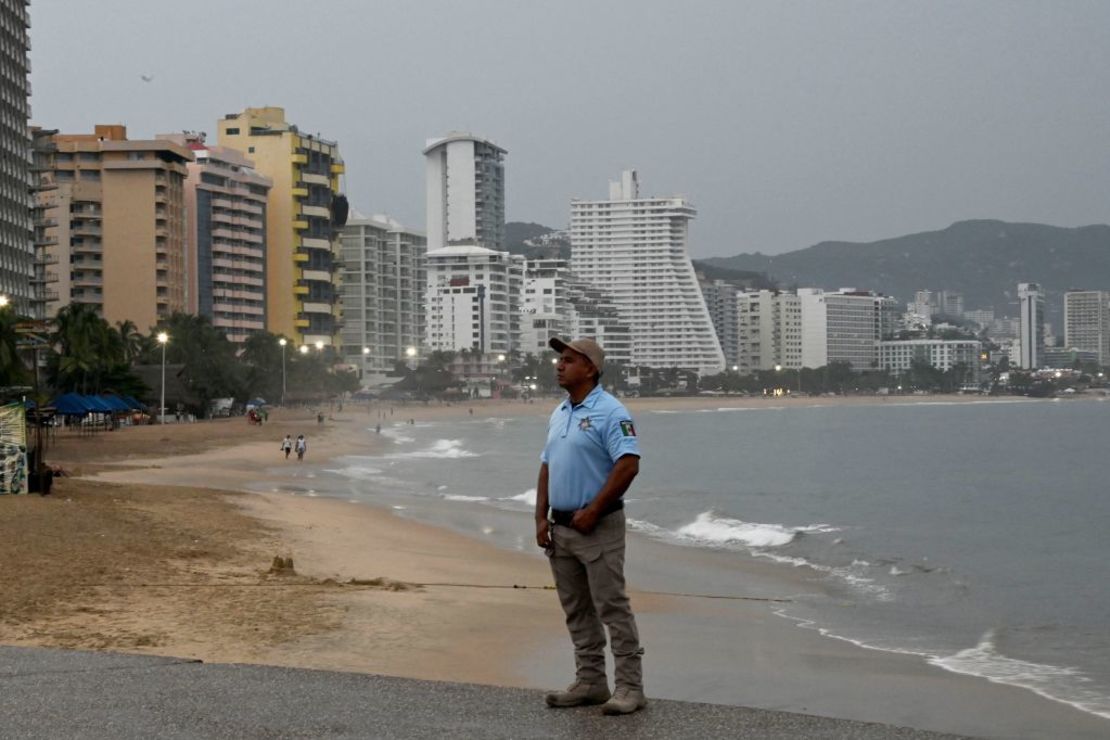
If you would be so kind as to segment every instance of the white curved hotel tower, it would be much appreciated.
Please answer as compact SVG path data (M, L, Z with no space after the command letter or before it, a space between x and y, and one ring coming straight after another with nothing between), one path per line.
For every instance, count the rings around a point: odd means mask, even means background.
M571 269L578 277L604 291L619 309L622 319L632 327L632 365L693 370L701 374L713 374L725 370L724 356L687 251L688 223L697 212L683 197L639 198L636 172L624 171L619 182L610 182L610 199L597 201L573 200L571 204Z
M443 138L427 140L424 152L426 163L426 208L427 248L429 252L448 246L471 245L496 250L502 249L505 217L504 149L489 141L466 133L453 132Z

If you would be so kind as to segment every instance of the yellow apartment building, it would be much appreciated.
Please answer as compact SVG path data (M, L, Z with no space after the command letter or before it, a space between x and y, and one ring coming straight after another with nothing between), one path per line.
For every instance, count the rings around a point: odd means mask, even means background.
M272 181L266 212L267 226L266 284L268 330L291 338L298 345L339 345L342 314L340 295L342 262L338 227L333 223L332 206L344 168L336 143L303 132L285 120L285 110L279 107L249 108L240 113L228 115L218 122L218 145L237 150L253 162L256 170Z

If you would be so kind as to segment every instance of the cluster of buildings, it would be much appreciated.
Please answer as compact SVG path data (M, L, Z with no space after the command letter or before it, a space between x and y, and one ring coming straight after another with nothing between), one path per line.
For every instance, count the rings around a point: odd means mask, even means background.
M0 289L23 314L46 320L71 303L85 303L113 324L127 320L144 332L178 310L204 315L235 344L265 329L301 348L331 347L369 382L434 351L452 353L463 374L496 376L528 354L542 355L551 336L595 336L613 361L629 367L677 368L703 374L809 368L844 362L854 370L904 372L921 360L940 370L980 367L984 346L975 338L937 339L929 328L956 317L1008 340L1012 364L1033 369L1058 360L1059 350L1110 366L1110 293L1078 290L1065 295L1065 347L1056 348L1044 319L1044 293L1034 282L1019 285L1019 319L996 319L991 311L965 311L960 293L920 291L904 312L894 298L863 289L748 290L724 280L699 279L689 258L688 233L697 210L683 196L644 197L635 170L623 171L604 198L569 201L569 256L528 257L508 252L505 242L506 150L487 139L458 131L425 143L426 228L409 229L386 215L367 216L350 209L342 189L344 166L337 142L300 130L278 107L248 108L218 120L215 143L198 131L131 140L123 125L98 125L90 132L68 132L32 127L28 136L28 20L25 0L0 0L0 72L7 92L0 100Z

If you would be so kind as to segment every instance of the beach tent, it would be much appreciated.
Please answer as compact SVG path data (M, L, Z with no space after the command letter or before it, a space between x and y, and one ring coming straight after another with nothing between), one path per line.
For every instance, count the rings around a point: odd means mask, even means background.
M57 413L69 416L82 416L94 410L87 401L85 396L72 392L64 394L53 401L52 405L56 408Z
M113 413L115 410L107 401L97 396L88 395L83 397L83 399L89 407L89 410L95 413Z
M113 413L128 413L132 408L122 399L116 395L112 394L100 396L99 399L110 407Z
M146 407L140 402L131 396L126 395L121 397L124 402L128 404L129 409L141 411L145 411Z

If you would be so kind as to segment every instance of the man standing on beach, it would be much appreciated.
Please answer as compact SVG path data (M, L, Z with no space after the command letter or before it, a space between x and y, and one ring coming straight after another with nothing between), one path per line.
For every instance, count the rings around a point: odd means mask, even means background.
M582 339L568 342L552 337L549 345L561 354L556 367L558 383L569 395L551 415L537 485L536 514L536 542L547 553L575 652L576 680L564 691L549 692L544 698L551 708L601 704L604 714L630 714L644 707L640 640L624 581L625 521L622 496L638 473L640 453L633 420L624 406L599 385L604 367L604 351L594 340ZM606 677L604 627L608 627L615 667L615 690L611 696Z

